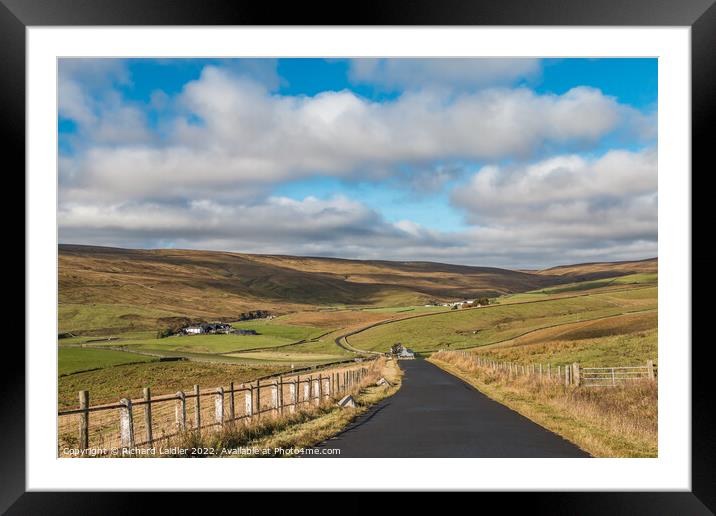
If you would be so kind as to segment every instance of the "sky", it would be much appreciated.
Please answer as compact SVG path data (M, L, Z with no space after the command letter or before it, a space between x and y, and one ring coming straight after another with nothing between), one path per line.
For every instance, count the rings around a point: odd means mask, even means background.
M641 259L657 256L657 59L75 59L58 60L59 242L133 248L174 248L367 259L440 262L513 268L539 268L568 263Z

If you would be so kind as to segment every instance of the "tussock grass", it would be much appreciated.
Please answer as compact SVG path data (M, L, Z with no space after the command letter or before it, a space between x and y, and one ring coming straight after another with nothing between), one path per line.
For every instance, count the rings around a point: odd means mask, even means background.
M242 421L233 422L216 431L186 432L171 440L169 446L189 450L188 457L225 457L288 456L275 450L295 450L314 446L338 433L373 404L395 393L400 387L401 372L395 361L387 361L382 357L376 361L374 366L359 385L351 392L357 403L356 408L338 408L334 399L316 405L306 406L289 414L285 408L283 415L265 416L248 424ZM391 387L375 386L376 381L383 375L393 384ZM258 455L247 450L266 450ZM236 453L237 449L246 453ZM341 397L350 393L341 393ZM209 448L215 452L208 453ZM170 457L179 455L165 455Z
M510 377L508 372L480 367L474 359L450 351L434 353L429 360L447 371L464 380L491 398L507 406L546 428L562 436L596 457L658 457L657 383L651 381L635 382L622 386L604 388L565 386L560 383L527 376Z

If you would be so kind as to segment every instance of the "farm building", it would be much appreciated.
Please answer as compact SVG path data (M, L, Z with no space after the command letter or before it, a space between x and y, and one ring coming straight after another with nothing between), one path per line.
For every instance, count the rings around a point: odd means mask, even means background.
M407 348L404 347L400 352L398 355L399 360L400 359L412 359L416 358L414 353L411 349Z
M229 333L233 331L231 325L223 323L204 323L202 324L190 326L183 328L180 332L187 335L204 334L212 334Z

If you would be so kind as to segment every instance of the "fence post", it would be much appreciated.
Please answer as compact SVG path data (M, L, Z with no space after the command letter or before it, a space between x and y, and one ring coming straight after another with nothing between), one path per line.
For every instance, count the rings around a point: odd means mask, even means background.
M130 399L122 398L119 403L124 406L120 410L120 434L121 446L124 448L133 448L135 445L132 412L132 403Z
M230 388L229 409L229 420L234 420L235 418L234 392L234 383L230 381L229 390Z
M318 400L317 404L320 404L322 399L323 393L323 379L321 374L319 372L318 383Z
M175 394L178 398L175 408L175 415L176 421L181 431L186 431L186 399L184 391L180 391Z
M297 403L296 396L297 392L296 385L295 381L289 384L289 413L294 413Z
M249 385L249 391L245 393L244 398L245 396L245 415L249 417L249 418L253 416L253 386Z
M215 420L219 425L223 425L224 421L224 391L223 387L219 387L216 391L215 400Z
M261 410L260 389L260 380L257 380L256 393L256 408L257 418L260 419L261 415Z
M195 403L195 426L196 430L201 428L201 418L200 395L200 390L199 385L194 385Z
M79 391L79 408L84 411L80 414L79 429L79 445L80 449L85 450L89 448L89 391L85 390L83 391Z
M547 366L547 376L548 380L551 380L551 364L548 363Z
M277 382L274 381L271 385L271 407L274 412L274 416L278 409L278 387Z
M573 363L573 383L577 386L581 385L580 384L580 367L579 363L574 362L576 363Z
M279 378L278 396L279 408L279 413L283 415L284 401L283 388L284 384L282 375Z
M564 367L564 375L565 387L568 387L570 384L570 369L566 364Z
M313 397L315 401L313 402L317 405L321 404L320 403L320 381L314 378L312 379L313 391ZM320 379L320 374L319 377Z
M649 380L653 380L655 379L654 368L654 364L653 360L648 360L647 363L647 373Z
M308 401L310 404L311 394L310 395L311 387L311 378L309 375L309 377L305 382L303 388L303 396L304 402Z
M144 410L146 433L146 439L148 444L151 444L153 440L152 422L151 399L151 391L149 387L143 389L143 395L145 402Z
M614 386L616 385L615 376L615 369L613 366L611 369L612 382L612 386Z
M326 383L325 390L326 391L323 397L330 398L331 394L331 384L330 379L331 377L330 376L324 379Z

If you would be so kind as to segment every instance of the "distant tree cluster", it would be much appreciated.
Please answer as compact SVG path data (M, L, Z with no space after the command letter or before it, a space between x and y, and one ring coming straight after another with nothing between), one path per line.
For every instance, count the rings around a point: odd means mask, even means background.
M241 313L238 318L239 321L258 319L265 318L271 315L270 311L260 310L252 311Z

